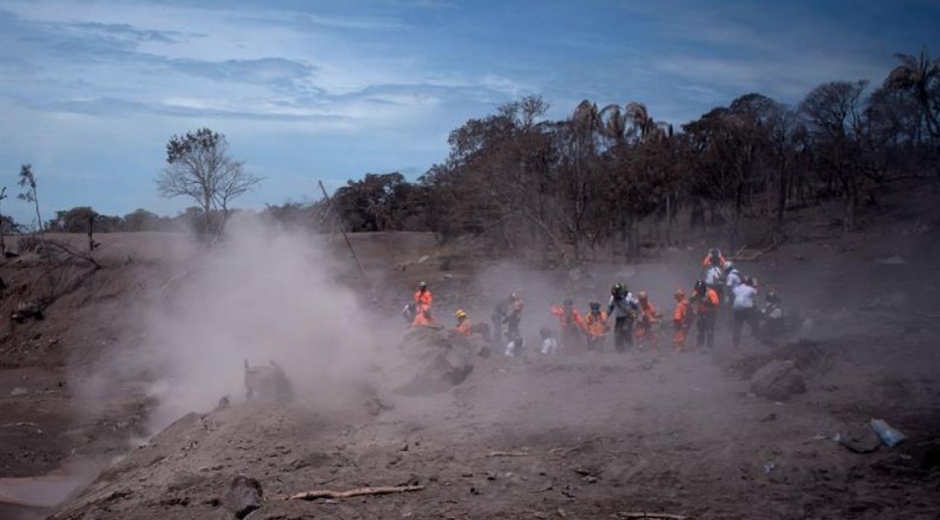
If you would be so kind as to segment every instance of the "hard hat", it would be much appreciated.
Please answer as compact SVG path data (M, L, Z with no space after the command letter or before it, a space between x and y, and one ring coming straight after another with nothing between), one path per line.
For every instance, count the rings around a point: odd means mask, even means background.
M644 301L645 301L648 299L648 295L646 291L640 291L637 296L639 300Z
M425 281L421 281L420 283L419 281L418 287L423 289L426 288L427 288L427 284Z
M732 261L727 261L725 265L725 268L726 272L730 273L733 269L734 271L734 265Z
M627 291L625 285L621 283L617 283L612 287L611 292L612 296L618 297L624 295Z
M702 280L698 280L695 284L694 289L695 287L695 292L699 293L700 292L705 292L706 288L706 283Z
M600 303L598 302L590 302L589 305L591 311L595 311L595 312L600 310Z
M519 299L519 295L516 291L510 293L510 299L515 300Z
M455 312L454 316L459 319L466 318L467 314L464 310L460 309Z
M779 296L773 291L769 291L765 298L767 302L772 303L779 303L781 300Z
M674 291L674 296L677 300L681 300L685 297L685 293L684 292L681 288L677 288L675 292Z
M573 300L569 298L568 298L564 300L563 305L566 307L572 307L573 305Z

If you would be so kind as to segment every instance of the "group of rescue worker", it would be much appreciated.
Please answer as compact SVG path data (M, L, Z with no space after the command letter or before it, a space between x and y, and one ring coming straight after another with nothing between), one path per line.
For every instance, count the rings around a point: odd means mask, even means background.
M550 312L558 319L559 334L547 326L540 330L542 354L553 354L560 346L570 352L603 350L607 332L613 330L614 348L617 352L626 352L634 347L659 348L661 343L659 331L663 316L650 301L647 292L631 293L624 283L615 283L605 309L599 301L589 301L589 312L583 315L576 308L572 299L565 299L561 305L551 305ZM731 261L727 261L718 249L711 249L702 262L702 277L695 283L689 297L681 287L673 293L675 304L672 314L672 346L677 351L684 351L693 323L697 328L696 348L711 350L714 346L715 331L720 308L731 307L732 346L739 349L743 327L748 326L753 337L761 333L760 315L756 305L758 280L741 274ZM484 323L473 325L466 310L456 310L454 333L463 336L479 333L496 345L502 345L505 338L505 355L513 356L526 346L519 326L525 306L520 291L516 290L497 302L491 315L492 329ZM420 282L413 299L401 312L412 327L434 326L431 310L433 298L426 282ZM780 313L779 300L771 291L764 297L772 312Z

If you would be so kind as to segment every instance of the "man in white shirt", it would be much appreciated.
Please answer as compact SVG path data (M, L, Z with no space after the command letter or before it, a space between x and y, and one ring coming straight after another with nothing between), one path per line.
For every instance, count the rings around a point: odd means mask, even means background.
M739 348L741 334L744 323L748 323L752 336L758 336L758 317L755 302L758 291L754 286L753 280L749 277L745 277L742 283L736 286L733 291L732 307L733 317L733 345L736 349Z
M734 298L734 289L738 286L742 284L742 278L740 273L731 261L726 263L726 283L728 299L728 303L733 306Z

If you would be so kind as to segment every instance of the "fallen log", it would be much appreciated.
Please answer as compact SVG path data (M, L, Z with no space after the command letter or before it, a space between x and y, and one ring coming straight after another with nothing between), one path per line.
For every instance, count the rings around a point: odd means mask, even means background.
M685 516L672 514L662 513L638 512L621 512L616 516L626 519L647 519L670 520L691 520L691 518Z
M299 493L289 496L287 500L314 500L323 498L332 499L349 498L358 496L375 495L381 495L412 492L424 490L426 486L416 485L411 486L370 487L359 488L343 491L330 490L326 489L322 490L313 490Z
M618 512L618 517L626 519L647 519L670 520L691 520L690 517L679 515L663 513L639 512Z

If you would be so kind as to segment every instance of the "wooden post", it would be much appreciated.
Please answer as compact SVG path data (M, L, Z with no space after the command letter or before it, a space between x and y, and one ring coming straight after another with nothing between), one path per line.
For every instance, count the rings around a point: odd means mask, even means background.
M340 221L339 227L345 241L355 261L359 271L364 280L368 283L368 278L349 239L341 222ZM322 181L318 181L318 184L328 204L328 209L332 205L332 201L325 189Z

